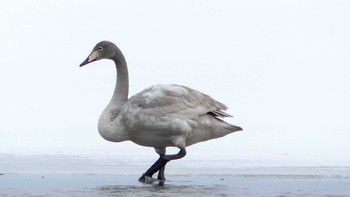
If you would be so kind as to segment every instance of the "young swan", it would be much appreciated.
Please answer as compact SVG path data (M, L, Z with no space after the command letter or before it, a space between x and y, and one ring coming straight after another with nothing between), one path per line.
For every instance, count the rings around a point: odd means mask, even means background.
M165 181L164 172L165 166L169 161L182 158L186 155L186 147L196 143L225 136L226 135L243 129L223 121L222 118L229 117L233 117L225 112L227 106L215 100L209 96L193 89L184 86L172 84L160 85L156 85L148 88L128 99L128 93L129 87L127 63L120 49L114 43L107 41L102 41L97 44L84 62L80 64L80 67L95 61L103 59L109 59L114 61L117 72L117 80L112 98L100 117L98 124L98 130L101 136L108 141L119 142L129 140L139 145L144 146L153 147L160 156L158 160L139 178L139 181L146 182L158 171L158 179L162 185ZM179 153L172 155L166 155L166 147L176 147L180 149Z

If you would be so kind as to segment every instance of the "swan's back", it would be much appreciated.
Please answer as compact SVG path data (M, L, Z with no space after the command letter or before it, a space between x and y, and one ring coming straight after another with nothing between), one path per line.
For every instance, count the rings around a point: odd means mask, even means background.
M232 116L224 112L227 108L225 105L215 100L209 96L200 92L184 86L170 84L168 85L157 85L146 89L132 97L128 101L121 109L121 113L122 121L126 129L129 133L132 141L141 145L154 147L154 144L158 144L159 147L176 146L182 140L186 146L202 141L220 137L233 132L243 130L240 128L225 122L220 118Z

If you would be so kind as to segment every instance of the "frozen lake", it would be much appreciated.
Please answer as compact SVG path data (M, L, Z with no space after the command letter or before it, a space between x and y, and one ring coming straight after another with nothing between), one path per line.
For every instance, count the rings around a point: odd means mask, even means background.
M49 174L9 174L0 176L0 196L349 196L350 178L319 176L306 176L302 175L294 176L285 175L271 176L251 175L247 176L223 175L212 176L208 175L192 175L188 176L172 175L168 176L168 180L164 186L159 186L156 184L144 184L137 181L138 176L132 175L71 175Z
M56 155L52 154L42 155L22 155L0 154L0 196L63 196L111 196L177 196L181 195L188 196L226 196L350 196L350 168L339 166L260 166L247 161L215 160L180 160L169 163L166 170L166 176L167 180L164 187L160 187L156 183L150 184L139 183L137 179L151 164L155 160L121 157L105 157L89 155L82 156L74 155Z

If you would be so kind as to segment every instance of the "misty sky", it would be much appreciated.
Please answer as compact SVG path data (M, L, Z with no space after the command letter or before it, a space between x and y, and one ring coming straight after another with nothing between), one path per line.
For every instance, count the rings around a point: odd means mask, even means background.
M226 121L243 127L245 131L189 147L188 158L224 158L229 159L242 158L263 160L274 159L290 164L294 162L318 163L333 165L348 165L350 161L350 121L350 64L349 56L350 50L349 1L314 0L304 1L295 0L279 1L224 1L190 0L168 1L153 0L145 1L43 1L1 1L0 13L0 153L23 152L75 152L84 151L124 154L126 149L134 153L156 156L151 148L141 147L130 142L116 144L103 140L99 135L97 129L98 118L112 96L116 75L113 62L104 60L79 68L79 64L87 57L96 43L102 40L109 40L117 44L126 57L129 66L130 96L154 84L173 83L184 85L201 91L226 104L234 118Z

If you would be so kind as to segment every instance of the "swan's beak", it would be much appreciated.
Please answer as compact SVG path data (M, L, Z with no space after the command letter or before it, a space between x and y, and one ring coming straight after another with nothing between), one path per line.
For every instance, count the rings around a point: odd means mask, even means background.
M92 62L97 60L98 56L98 51L93 51L84 62L81 63L80 66L81 67Z

